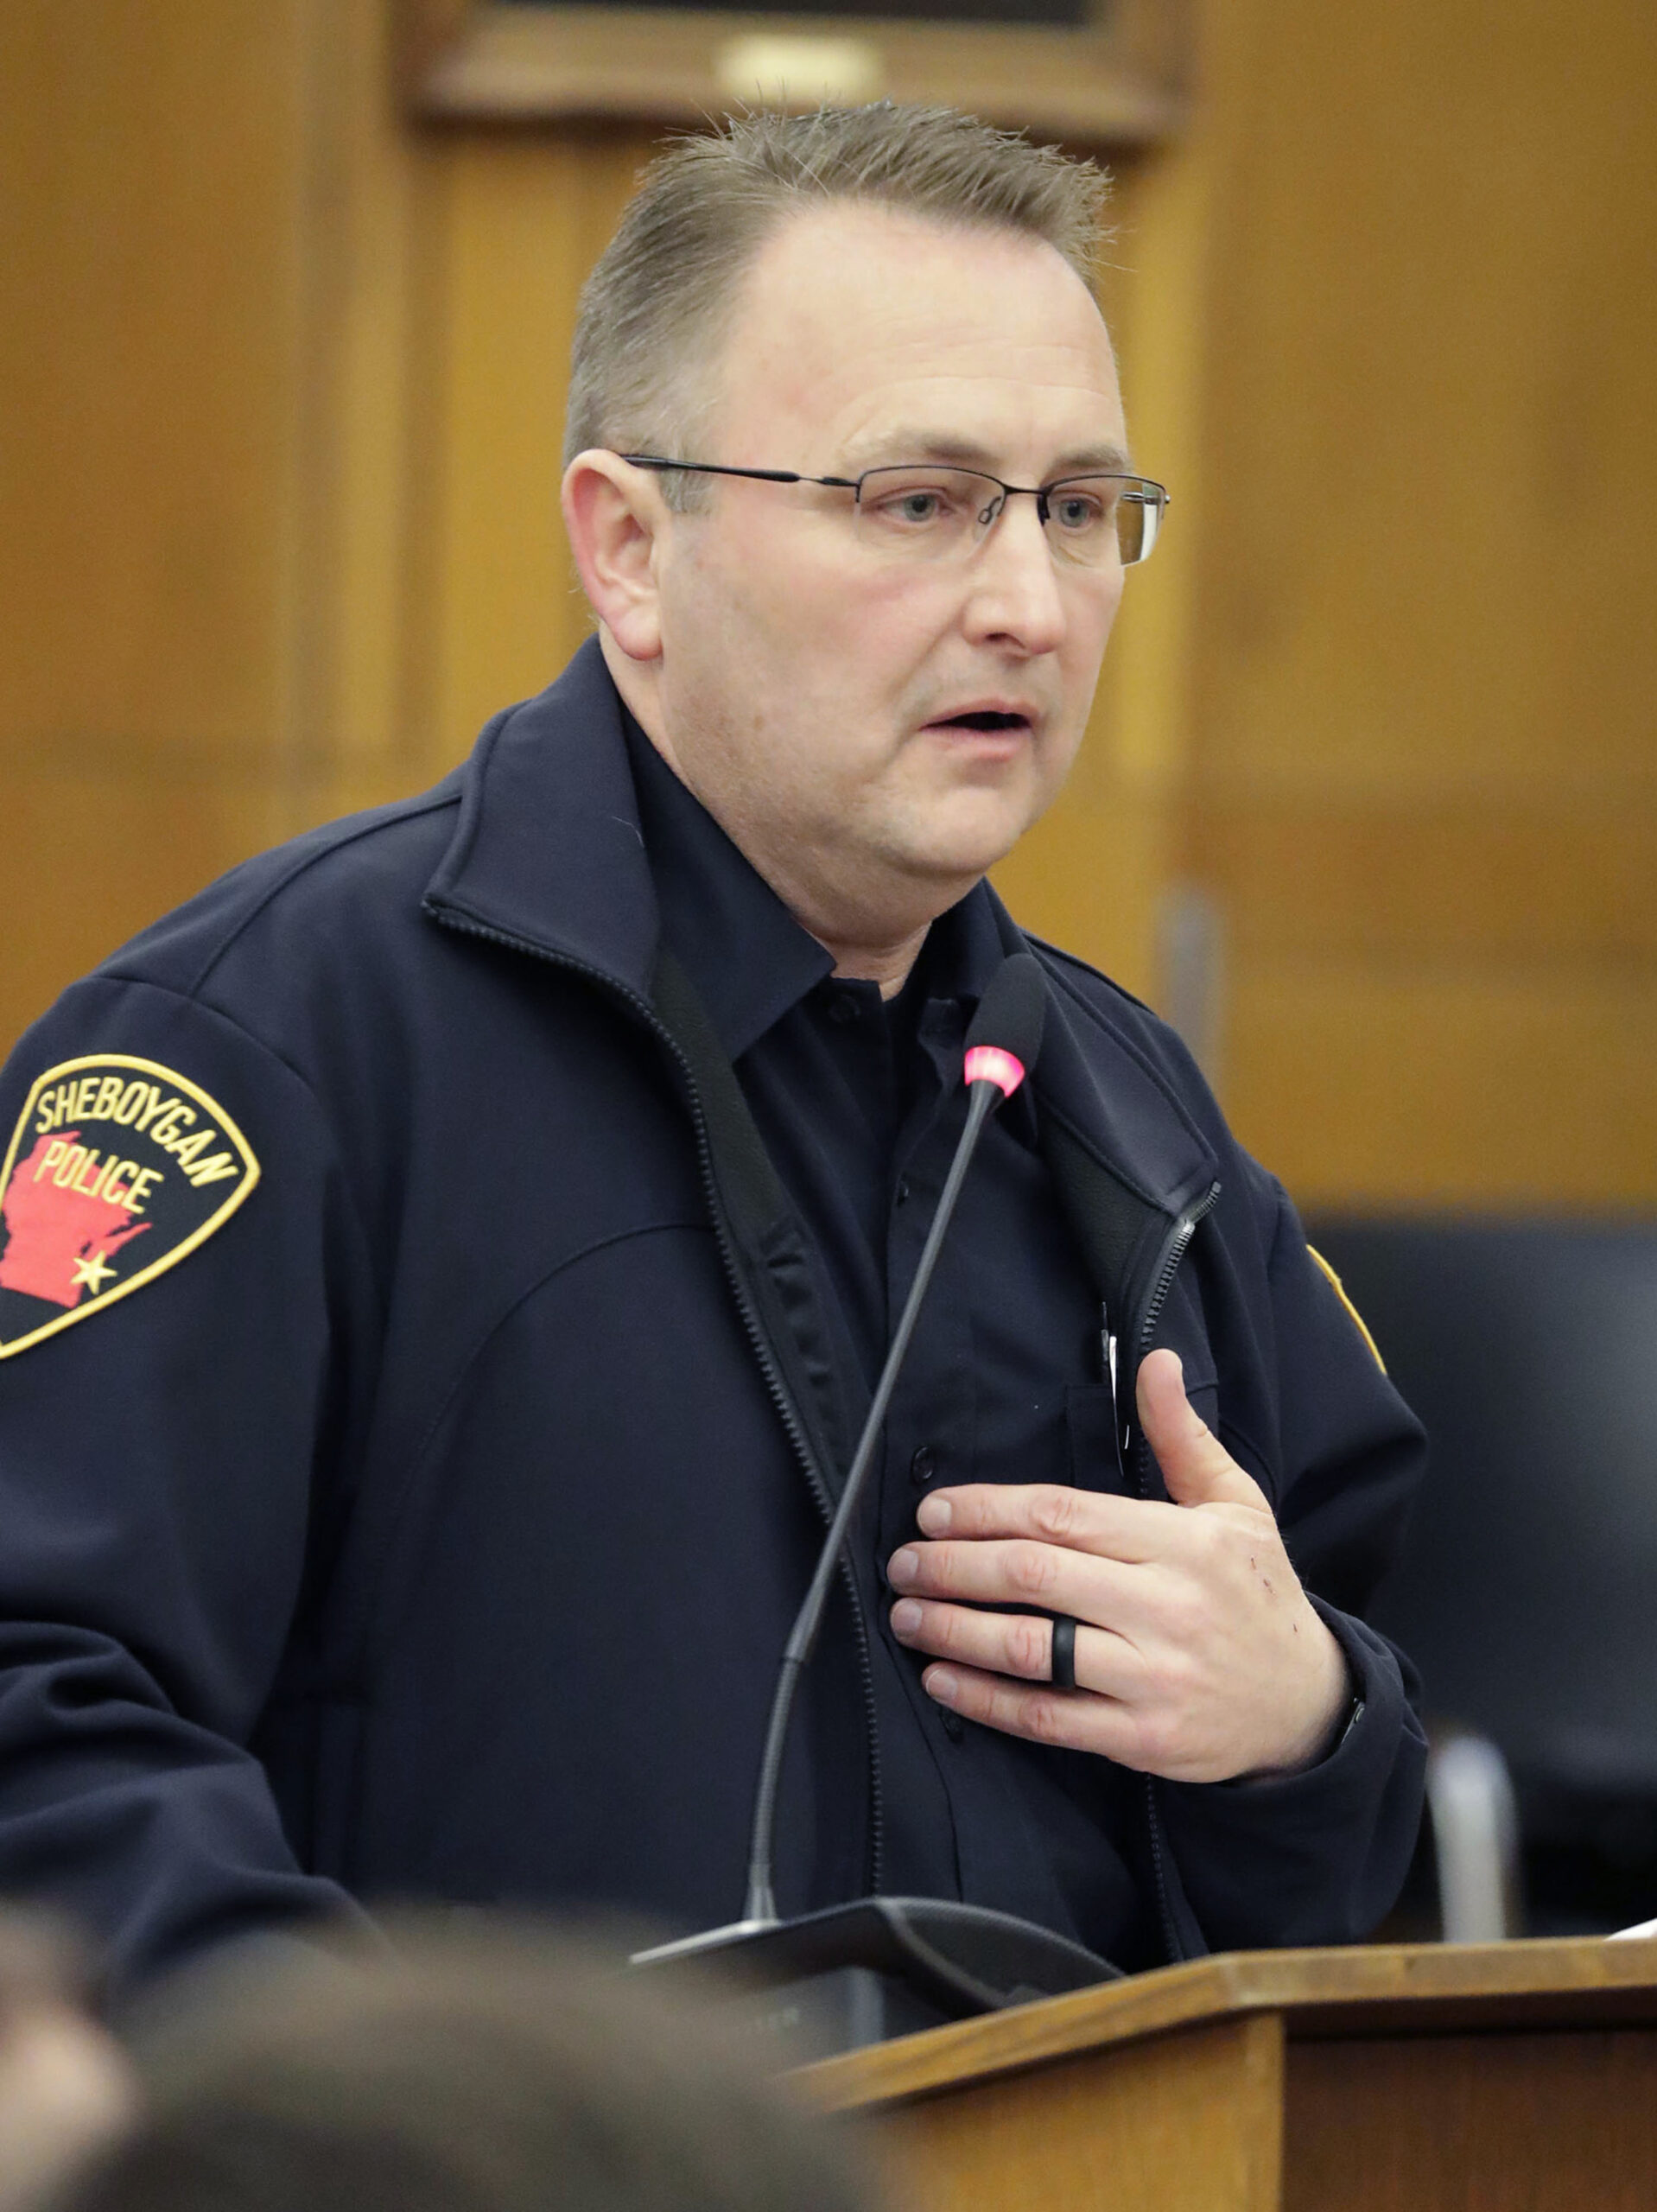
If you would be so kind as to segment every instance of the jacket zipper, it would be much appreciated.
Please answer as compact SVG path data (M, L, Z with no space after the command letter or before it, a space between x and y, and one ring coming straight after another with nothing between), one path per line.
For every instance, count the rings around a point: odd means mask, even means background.
M1149 1300L1143 1313L1136 1344L1134 1379L1137 1383L1138 1367L1150 1348L1151 1339L1180 1264L1201 1220L1211 1211L1220 1197L1221 1186L1216 1180L1203 1198L1180 1214L1165 1242ZM1146 1809L1157 1903L1165 1946L1171 1961L1180 1962L1186 1955L1173 1920L1168 1891L1165 1846L1155 1775L1144 1775ZM1133 1456L1139 1494L1143 1499L1149 1489L1149 1447L1142 1431L1134 1436Z
M714 1173L711 1142L692 1071L682 1048L644 998L596 967L444 909L439 916L444 926L526 954L586 979L629 1007L671 1054L682 1076L695 1130L699 1171L727 1283L765 1384L825 1524L832 1524L835 1505L805 1431L741 1279ZM849 1600L867 1729L870 1821L868 1865L871 1893L880 1891L884 1854L884 1809L879 1762L876 1703L867 1625L850 1561L842 1555L838 1573Z

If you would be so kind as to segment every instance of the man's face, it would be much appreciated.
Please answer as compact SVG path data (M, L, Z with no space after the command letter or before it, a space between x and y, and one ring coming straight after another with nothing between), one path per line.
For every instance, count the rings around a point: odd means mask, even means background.
M706 511L670 518L656 548L662 634L651 734L689 785L808 925L831 938L949 904L1010 847L1057 794L1080 741L1122 582L1121 567L1084 568L1054 558L1030 499L1010 499L991 531L961 560L894 562L858 532L849 492L710 478ZM763 249L746 278L728 340L708 448L685 458L853 478L880 464L950 460L1025 486L1112 461L1126 445L1121 398L1108 335L1087 289L1056 251L1032 238L842 203L791 219ZM1012 717L986 728L962 716Z

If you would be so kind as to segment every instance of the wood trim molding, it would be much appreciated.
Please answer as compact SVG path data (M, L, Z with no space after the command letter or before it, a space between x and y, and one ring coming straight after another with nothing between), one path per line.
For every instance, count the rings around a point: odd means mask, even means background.
M560 121L642 120L689 125L760 99L808 110L822 99L940 101L1077 148L1125 149L1165 143L1184 115L1191 67L1189 0L1090 0L1091 21L1076 30L985 24L583 5L498 5L497 0L399 0L398 76L407 105L426 122L530 124Z

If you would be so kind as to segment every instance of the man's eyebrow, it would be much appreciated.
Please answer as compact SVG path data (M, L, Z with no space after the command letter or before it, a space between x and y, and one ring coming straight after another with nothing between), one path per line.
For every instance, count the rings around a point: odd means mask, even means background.
M917 429L899 427L860 448L854 445L845 472L853 474L877 466L924 462L980 469L1000 476L997 457L990 448L975 441ZM1125 448L1113 441L1106 441L1068 452L1044 473L1043 482L1050 482L1071 475L1093 473L1130 474L1132 465Z
M1133 473L1131 459L1126 448L1113 442L1085 448L1065 458L1051 473L1051 476L1097 472L1113 474Z

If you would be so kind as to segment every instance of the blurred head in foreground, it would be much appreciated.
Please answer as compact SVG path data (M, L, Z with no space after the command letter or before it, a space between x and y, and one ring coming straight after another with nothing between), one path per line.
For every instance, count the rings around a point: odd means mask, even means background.
M447 1929L428 1923L396 1929L394 1952L267 1961L170 2008L137 2043L149 2110L136 2128L76 2178L54 2212L855 2212L871 2203L835 2133L762 2084L763 2048L741 2056L718 2016L665 1994L651 1981L628 1982L593 1955L521 1925Z
M92 2019L83 2005L81 1960L72 1941L54 1925L20 1913L0 1911L0 2212L31 2212L62 2175L129 2122L136 2103L130 2069L113 2040Z

